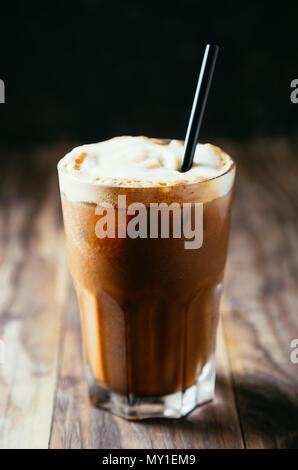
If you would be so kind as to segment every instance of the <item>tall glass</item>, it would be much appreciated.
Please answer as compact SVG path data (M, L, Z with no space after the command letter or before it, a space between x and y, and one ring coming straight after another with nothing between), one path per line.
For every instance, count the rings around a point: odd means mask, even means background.
M183 416L197 406L211 400L214 394L215 372L214 355L222 284L226 260L235 168L234 164L225 174L207 181L173 186L143 187L102 186L91 183L84 183L89 195L88 200L79 200L82 193L82 182L75 180L59 171L59 176L69 264L80 307L89 390L92 403L123 417L131 419L153 418L158 416L176 418ZM148 233L153 222L150 216L150 203L190 204L192 217L195 213L195 207L200 204L202 208L202 245L198 248L186 248L185 237L175 238L171 230L168 238L162 237L160 231L153 237L123 237L132 216L126 210L133 202L148 207L147 220ZM117 228L113 237L102 238L97 232L97 224L104 214ZM66 196L63 188L67 185L76 195L76 202ZM175 214L170 211L170 225L174 223ZM119 196L125 196L125 207L122 201L119 207Z

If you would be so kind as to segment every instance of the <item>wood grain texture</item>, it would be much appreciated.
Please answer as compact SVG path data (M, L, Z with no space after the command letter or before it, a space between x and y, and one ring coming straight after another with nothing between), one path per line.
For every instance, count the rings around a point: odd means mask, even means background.
M90 406L84 371L80 324L77 302L67 268L56 178L56 162L72 145L57 144L51 147L23 151L20 159L17 151L1 149L7 156L7 170L0 173L0 339L5 341L5 363L0 365L0 448L7 448L147 448L284 448L298 447L298 365L290 362L290 341L298 336L298 238L298 157L298 145L281 140L262 140L239 144L223 141L222 146L235 157L238 166L224 304L218 337L216 398L213 402L198 409L181 421L154 420L147 422L129 422Z
M43 159L41 154L25 154L16 166L16 154L7 154L9 164L6 173L2 172L1 197L1 250L0 287L1 291L0 306L0 337L5 346L5 361L0 366L0 448L47 448L50 435L57 373L58 353L65 296L65 282L67 278L60 221L57 215L57 182L47 175L48 163ZM48 151L47 157L52 157Z
M298 187L297 180L298 172L297 147L289 145L286 141L256 142L234 150L239 159L238 174L226 284L226 295L228 302L224 317L224 323L237 403L246 446L250 448L298 448L298 366L290 361L290 343L293 338L298 338L298 277L298 221L297 217L298 197Z

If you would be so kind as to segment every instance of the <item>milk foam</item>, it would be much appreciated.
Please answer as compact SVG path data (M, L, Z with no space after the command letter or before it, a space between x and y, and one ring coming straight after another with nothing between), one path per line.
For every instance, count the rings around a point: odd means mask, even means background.
M93 200L96 191L95 187L110 186L121 187L144 188L165 187L189 184L211 180L227 172L233 164L233 160L219 148L209 144L198 144L196 149L193 166L189 171L182 174L179 170L183 153L183 142L176 140L163 140L124 136L93 144L84 145L75 148L60 160L58 167L61 191L71 200L77 200L85 196L80 192L86 192L89 186L93 196L82 200ZM78 186L79 182L83 183L79 190ZM73 184L77 187L75 192Z

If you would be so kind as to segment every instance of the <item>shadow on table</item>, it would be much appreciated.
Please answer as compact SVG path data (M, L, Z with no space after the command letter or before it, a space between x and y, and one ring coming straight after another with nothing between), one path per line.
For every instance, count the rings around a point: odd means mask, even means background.
M298 382L291 377L282 376L278 378L268 374L259 374L251 376L236 378L236 391L235 395L240 416L241 425L246 439L247 447L285 448L298 448Z
M284 381L277 382L276 378L269 375L240 377L236 381L237 385L235 395L241 431L246 447L251 448L298 448L298 393L293 393L293 383ZM222 448L230 444L231 447L239 447L235 438L236 430L229 412L229 404L225 402L222 390L225 386L224 380L219 376L217 380L217 392L215 400L211 403L198 408L184 418L176 421L161 419L158 422L171 433L171 431L179 432L183 437L186 447L198 447L198 437L200 446ZM153 420L149 421L153 425Z

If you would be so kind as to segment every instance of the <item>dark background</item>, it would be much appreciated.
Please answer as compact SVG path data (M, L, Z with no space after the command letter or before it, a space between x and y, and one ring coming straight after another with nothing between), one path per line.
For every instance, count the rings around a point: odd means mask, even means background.
M124 134L184 138L186 127L205 44L209 42L218 43L221 48L200 139L232 138L241 139L263 136L295 136L297 132L297 118L298 106L290 102L290 82L298 76L298 2L223 1L219 2L190 0L166 2L83 0L74 2L11 2L1 6L0 50L0 76L6 83L6 103L0 106L0 138L2 143L31 143L61 139L72 139L82 142L93 142Z

